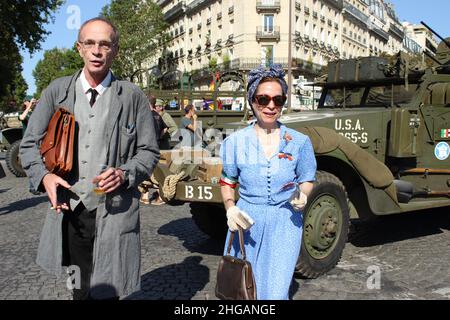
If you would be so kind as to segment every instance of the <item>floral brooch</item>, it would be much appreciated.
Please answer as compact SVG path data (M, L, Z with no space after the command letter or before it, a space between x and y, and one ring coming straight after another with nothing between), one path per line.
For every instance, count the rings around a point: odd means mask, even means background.
M286 140L286 144L287 143L292 140L292 137L286 132L284 136L284 139Z
M288 159L290 161L294 160L293 159L293 157L291 153L285 153L281 152L278 154L278 158L281 159Z
M293 159L293 157L291 153L285 153L281 152L278 154L278 158L281 159L288 159L290 161L294 160ZM287 131L284 135L283 139L286 141L286 145L290 141L292 140L292 136L287 133Z

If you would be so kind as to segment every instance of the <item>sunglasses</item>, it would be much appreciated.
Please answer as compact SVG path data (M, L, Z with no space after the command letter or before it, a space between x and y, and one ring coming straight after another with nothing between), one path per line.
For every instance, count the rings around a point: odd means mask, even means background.
M258 105L262 106L266 106L269 105L270 101L273 101L275 106L278 107L283 107L287 99L287 97L283 95L277 95L272 97L268 95L262 94L264 95L256 95L254 98L254 99Z

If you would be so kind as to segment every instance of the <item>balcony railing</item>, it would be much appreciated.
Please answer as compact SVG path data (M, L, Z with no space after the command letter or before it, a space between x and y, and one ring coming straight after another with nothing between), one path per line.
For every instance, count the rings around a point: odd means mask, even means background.
M402 30L394 24L392 22L390 25L389 32L394 35L402 39L404 39L405 35L403 30Z
M300 3L296 1L295 4L295 8L297 11L301 11L301 3Z
M278 58L276 57L271 59L253 58L241 58L233 59L230 64L230 69L247 70L251 70L257 68L261 66L267 66L273 64L280 64L284 69L288 69L288 58ZM291 65L294 68L307 70L313 72L319 72L324 66L310 62L297 58L293 58Z
M348 2L346 0L344 3L344 8L343 12L354 18L364 25L367 26L367 22L369 21L369 17L357 8Z
M268 29L261 26L258 26L256 32L256 38L258 42L262 40L274 40L279 41L280 39L280 28L277 26L272 28L272 30L266 30Z
M165 13L164 16L165 21L170 22L174 21L176 19L181 16L184 12L183 4L184 3L180 2Z
M193 0L186 8L186 13L191 14L200 10L205 6L214 2L214 0Z
M389 41L389 34L381 29L376 27L375 27L370 30L370 31L374 33L385 40L385 41Z
M324 1L332 5L339 10L342 10L343 6L343 0L321 0Z
M280 1L277 0L272 3L264 3L264 1L258 0L256 6L257 12L259 13L264 11L265 12L274 11L278 13L279 12L280 12L281 5L280 7Z
M230 14L234 13L234 6L232 6L228 8L228 14Z

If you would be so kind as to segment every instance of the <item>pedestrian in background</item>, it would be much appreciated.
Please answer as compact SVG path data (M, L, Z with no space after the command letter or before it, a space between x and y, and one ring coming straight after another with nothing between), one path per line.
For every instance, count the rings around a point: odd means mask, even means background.
M247 260L251 263L255 278L258 299L288 299L288 293L301 247L302 231L302 213L315 180L316 162L312 145L309 137L285 126L277 120L286 101L287 85L284 79L285 74L281 66L274 66L267 70L263 68L252 70L249 74L247 99L257 120L247 127L232 134L223 141L220 152L223 168L220 184L229 228L226 245L231 233L241 227L245 230L244 239ZM231 253L236 256L240 254L239 238L235 236ZM239 199L237 204L235 198L235 188L239 183Z
M180 133L182 139L180 143L182 147L190 147L194 146L197 142L195 137L198 137L197 129L198 129L197 115L194 107L191 103L184 108L185 115L181 118L180 123L180 129L182 129Z
M21 121L22 125L22 134L23 136L25 132L30 118L33 110L37 102L35 98L30 99L32 100L25 100L23 104L23 111L19 116L19 120Z
M116 79L110 68L119 50L119 34L115 26L106 19L98 17L86 21L79 29L77 49L84 62L84 68L71 76L56 79L45 89L31 118L21 144L20 157L24 168L34 188L47 192L51 207L47 212L38 248L37 263L49 272L60 275L64 266L71 266L73 279L81 279L80 286L73 289L73 300L94 299L116 299L140 290L140 229L138 184L151 174L159 158L159 151L155 134L154 123L145 94L134 84ZM73 170L66 179L48 172L39 153L39 146L52 116L61 105L74 114L77 127Z
M162 144L164 144L164 135L168 128L164 121L163 120L161 115L158 111L162 102L162 100L156 98L155 96L151 95L149 97L149 105L154 121L156 136L158 143L159 148L161 149ZM159 100L159 104L157 108L157 104L158 100Z
M165 111L164 104L163 100L159 99L156 99L155 104L155 110L161 117L165 127L160 140L160 150L170 150L170 142L172 138L176 133L178 129L177 125L170 114Z

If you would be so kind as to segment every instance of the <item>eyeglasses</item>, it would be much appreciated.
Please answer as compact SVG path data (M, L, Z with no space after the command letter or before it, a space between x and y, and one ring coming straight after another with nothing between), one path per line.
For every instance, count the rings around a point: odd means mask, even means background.
M107 41L101 41L97 42L93 40L88 40L84 41L78 41L83 47L85 49L89 50L93 48L97 43L99 48L99 49L103 51L109 51L114 47L116 43L111 42Z
M264 95L256 95L254 98L257 104L264 107L269 105L271 100L272 101L273 101L275 106L280 108L280 107L284 106L285 103L287 99L287 97L283 95L277 95L272 97L268 95L262 94Z

